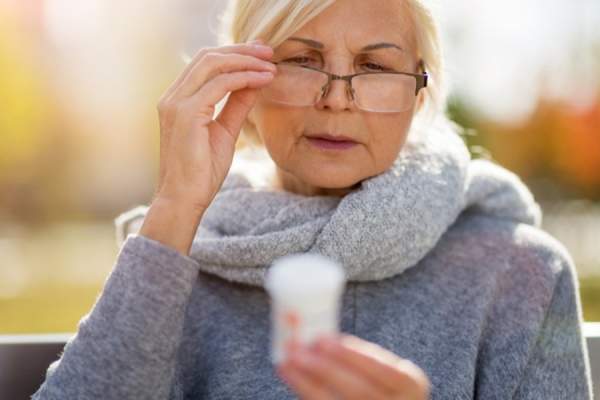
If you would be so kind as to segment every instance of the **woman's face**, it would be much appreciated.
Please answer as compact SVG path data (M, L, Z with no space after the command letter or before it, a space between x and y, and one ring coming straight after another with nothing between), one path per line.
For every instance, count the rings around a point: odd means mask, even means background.
M405 142L417 104L405 111L394 113L367 112L358 108L347 93L346 82L342 80L333 80L328 93L315 106L297 107L269 102L260 96L250 115L250 120L255 124L260 138L276 165L275 185L282 189L307 195L323 194L344 195L363 179L380 174L390 167ZM416 72L417 58L414 34L404 2L396 0L379 0L375 8L372 2L361 0L345 0L336 2L296 32L291 38L309 39L323 44L316 46L290 38L274 49L273 62L296 57L304 57L298 61L302 64L314 66L339 75L376 71L382 64L404 72ZM314 144L306 135L320 134L351 137L358 144L346 149L328 149ZM402 49L387 47L365 52L360 50L365 46L382 42L395 44ZM422 102L420 90L417 102Z

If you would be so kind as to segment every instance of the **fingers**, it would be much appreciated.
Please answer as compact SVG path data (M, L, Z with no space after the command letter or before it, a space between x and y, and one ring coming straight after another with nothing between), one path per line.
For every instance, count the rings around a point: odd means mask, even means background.
M247 115L253 107L258 96L258 91L251 89L243 89L232 93L229 97L225 105L219 114L215 119L220 124L237 140L237 135L241 130L244 121Z
M244 43L240 44L235 44L216 47L209 47L201 49L188 64L182 73L178 77L169 87L160 98L159 103L163 103L169 100L182 83L196 66L202 61L206 54L210 53L233 54L238 54L257 57L264 60L271 57L273 51L269 47L259 46L255 44L249 44Z
M276 72L276 66L269 62L250 55L230 54L224 54L216 52L211 52L205 54L201 60L190 72L175 91L174 98L182 98L190 96L206 83L220 74L236 71L252 70L263 71Z
M300 399L305 400L335 400L339 398L327 388L323 387L320 383L310 376L292 368L283 368L280 373L282 377L292 388L299 396Z
M216 103L220 100L229 92L233 92L245 89L250 89L240 95L234 96L230 105L231 97L219 115L219 121L225 130L233 139L237 139L242 123L253 104L254 100L243 97L256 97L256 93L247 94L252 90L270 82L274 75L269 72L243 71L238 71L219 75L204 86L192 96L177 102L175 122L175 131L185 131L187 126L196 125L207 125L212 123ZM241 101L248 101L248 103L241 103Z
M182 106L182 110L185 110L185 114L195 118L207 118L206 123L210 122L213 117L214 107L227 93L242 89L249 88L255 89L269 83L273 78L273 74L269 72L247 71L236 71L222 74L211 80L203 86L193 96L181 101Z
M263 59L272 57L272 48L245 44L237 44L201 50L187 68L159 101L159 111L175 107L183 112L178 112L180 118L202 120L206 123L210 123L213 117L214 107L228 92L232 92L226 104L218 117L218 122L233 136L238 133L247 114L255 103L257 95L254 90L241 90L257 88L262 84L267 83L272 79L272 75L276 70L275 65ZM271 74L264 74L259 72L271 72ZM248 72L242 76L243 71ZM238 89L243 92L237 93Z
M319 349L334 359L354 369L360 374L367 377L375 384L393 393L399 386L410 388L415 386L415 382L412 374L410 373L415 366L410 361L401 358L374 343L364 341L357 337L349 335L342 335L342 339L337 341L319 341L317 345ZM330 346L322 346L324 342L332 345Z
M315 386L332 390L336 393L341 394L343 399L363 399L384 400L390 398L379 387L353 370L331 358L320 355L310 350L305 350L290 356L290 362L301 370L308 380L313 381Z

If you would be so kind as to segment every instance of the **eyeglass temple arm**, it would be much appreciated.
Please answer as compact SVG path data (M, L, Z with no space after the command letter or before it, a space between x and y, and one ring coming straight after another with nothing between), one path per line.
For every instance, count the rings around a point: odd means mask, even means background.
M421 72L419 73L421 74L414 76L417 80L417 84L416 88L415 95L418 95L418 92L422 89L427 87L428 81L429 76L425 69L425 65L423 59L420 59L417 66L417 71Z

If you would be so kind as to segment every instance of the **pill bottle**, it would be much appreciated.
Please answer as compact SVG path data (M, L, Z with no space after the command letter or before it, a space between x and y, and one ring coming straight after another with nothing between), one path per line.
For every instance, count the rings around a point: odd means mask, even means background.
M339 319L342 294L345 286L346 278L343 268L336 262L318 253L301 253L283 256L275 260L267 271L265 278L265 287L271 298L271 360L273 364L278 364L286 358L286 343L290 340L295 340L299 343L307 345L322 335L338 334L339 330Z

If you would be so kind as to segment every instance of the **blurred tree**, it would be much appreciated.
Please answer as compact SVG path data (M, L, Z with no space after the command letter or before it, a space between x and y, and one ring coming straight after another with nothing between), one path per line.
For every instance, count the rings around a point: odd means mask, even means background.
M555 137L554 143L555 162L553 166L561 180L570 185L577 186L584 197L600 199L600 101L586 109L573 111L566 109L561 112L557 110L559 127L554 131Z
M41 216L55 204L52 200L52 195L56 190L57 180L47 180L48 176L54 172L61 173L58 169L61 151L56 142L57 136L53 134L55 127L55 113L52 97L46 86L46 77L43 70L43 63L35 57L40 53L31 50L37 45L30 36L24 35L17 19L0 7L0 106L2 110L0 114L0 187L2 191L0 198L0 211L8 213L0 218L10 217L15 219L29 221L39 220Z
M576 108L565 102L540 99L532 115L519 122L507 123L483 118L472 111L473 109L460 98L454 97L449 101L448 115L455 121L464 127L468 133L465 138L473 154L481 152L490 154L493 160L515 172L525 180L543 180L560 186L560 195L571 197L583 197L592 200L600 200L600 101L582 109Z

